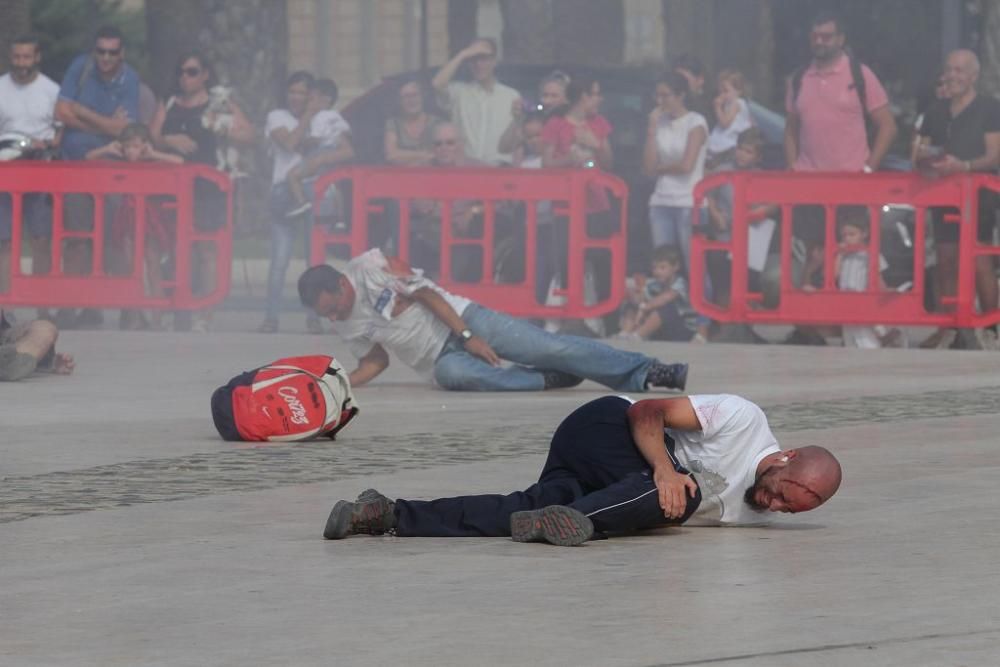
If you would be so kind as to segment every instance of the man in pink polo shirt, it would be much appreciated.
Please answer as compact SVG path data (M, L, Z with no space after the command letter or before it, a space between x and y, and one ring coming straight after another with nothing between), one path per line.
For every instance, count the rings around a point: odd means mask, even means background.
M786 163L793 171L836 171L869 173L877 169L895 137L897 129L884 88L869 68L857 61L845 48L845 37L842 20L832 12L820 12L811 23L810 41L813 60L808 66L794 73L788 83L786 93L786 121L784 137ZM793 213L793 235L805 243L807 257L821 252L825 237L823 209L817 206L798 206ZM801 326L795 328L785 342L796 344L825 344L824 330ZM868 121L874 130L872 144L869 143Z
M804 71L797 72L789 82L786 94L786 122L784 144L787 164L795 171L872 171L878 168L896 134L896 124L889 107L887 94L878 79L866 65L855 63L845 49L845 37L841 20L835 14L823 12L813 20L810 38L813 61ZM875 129L873 145L869 146L866 125L866 114Z

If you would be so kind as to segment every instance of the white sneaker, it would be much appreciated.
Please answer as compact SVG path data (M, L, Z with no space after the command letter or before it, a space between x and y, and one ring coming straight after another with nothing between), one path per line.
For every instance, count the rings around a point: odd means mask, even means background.
M985 350L994 351L1000 350L1000 344L998 344L997 334L990 329L984 329L976 329L976 337L980 344L981 349Z

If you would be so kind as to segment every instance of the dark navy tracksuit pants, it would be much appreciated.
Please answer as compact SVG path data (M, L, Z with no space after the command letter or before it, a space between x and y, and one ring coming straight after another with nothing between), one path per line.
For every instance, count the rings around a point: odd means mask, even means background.
M396 500L397 536L455 537L476 536L510 536L510 515L518 511L542 508L551 505L566 505L588 515L598 532L625 532L683 523L695 512L701 500L700 489L692 500L689 496L685 513L680 519L667 519L660 508L657 490L652 478L652 471L633 441L627 419L628 401L614 395L589 402L577 409L562 422L553 436L548 457L538 482L525 490L507 495L486 495L464 496L427 501ZM676 469L683 474L688 474L670 454ZM665 434L669 451L674 445Z

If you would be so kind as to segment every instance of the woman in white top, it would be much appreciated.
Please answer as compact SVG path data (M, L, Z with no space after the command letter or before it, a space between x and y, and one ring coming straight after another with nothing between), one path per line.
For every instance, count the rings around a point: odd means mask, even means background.
M287 270L293 254L293 244L299 233L305 233L305 256L308 262L311 218L304 231L287 219L286 214L294 202L287 180L289 172L300 163L313 118L322 110L322 104L318 97L311 97L309 91L315 79L309 72L296 71L289 76L286 83L286 107L272 110L267 116L265 130L269 148L273 156L272 185L269 201L272 216L271 243L265 318L257 330L261 333L276 333L279 328L280 306ZM311 333L322 333L322 328L318 319L310 312L307 316L307 330Z
M664 74L656 85L656 106L650 114L643 159L644 173L657 179L655 189L650 199L650 224L653 247L669 244L679 247L684 256L685 270L690 268L691 218L694 186L703 176L708 130L704 117L687 109L686 104L688 85L684 76L671 71Z
M744 76L736 69L726 69L718 74L718 95L714 101L714 109L717 123L710 133L707 146L708 150L707 167L710 171L714 171L727 164L731 165L739 134L754 125L748 104L746 100L747 88Z

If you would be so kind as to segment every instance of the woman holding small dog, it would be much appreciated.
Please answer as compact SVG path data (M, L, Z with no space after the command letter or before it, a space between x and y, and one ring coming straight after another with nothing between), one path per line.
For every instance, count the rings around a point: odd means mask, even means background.
M179 57L176 71L176 81L172 96L159 106L150 126L155 145L162 150L180 155L186 161L218 167L218 151L221 141L239 145L251 145L254 140L254 129L242 111L232 99L213 100L210 91L216 83L213 69L203 55L192 51ZM212 185L198 180L195 190L195 224L200 231L215 231L226 224L225 195ZM196 248L194 286L198 291L207 291L215 272L215 254L213 245L197 244ZM206 332L210 325L210 312L204 311L196 314L192 329ZM220 113L232 115L232 121L224 123L217 122ZM188 328L177 324L179 317L175 316L175 328Z

